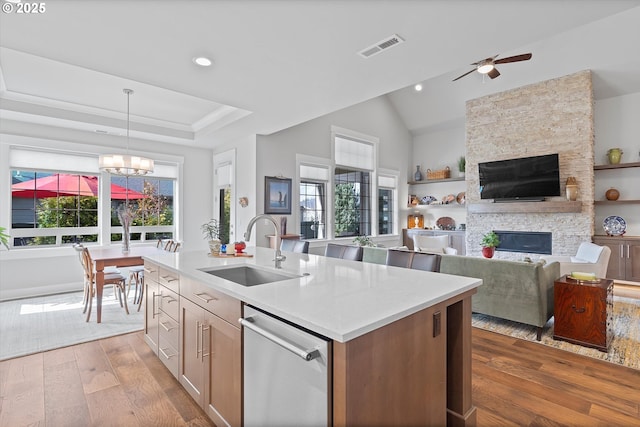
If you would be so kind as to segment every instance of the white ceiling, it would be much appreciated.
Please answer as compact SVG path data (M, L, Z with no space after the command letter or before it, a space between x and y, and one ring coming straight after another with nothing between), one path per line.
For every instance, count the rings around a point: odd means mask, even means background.
M465 100L586 69L593 69L596 98L602 98L640 91L640 24L640 0L612 0L516 1L508 0L282 1L80 1L58 0L46 2L46 12L36 14L0 13L0 110L1 118L119 134L126 125L126 98L121 89L134 89L131 101L132 136L208 148L252 134L268 134L386 93L411 132L417 134L463 118ZM485 81L475 72L454 83L450 80L473 68L467 64L498 53L503 57L532 51L531 61L500 65L501 77ZM393 34L399 34L405 42L365 60L357 52ZM199 68L190 61L196 55L207 55L215 62L211 68ZM418 93L407 87L422 81L426 89Z

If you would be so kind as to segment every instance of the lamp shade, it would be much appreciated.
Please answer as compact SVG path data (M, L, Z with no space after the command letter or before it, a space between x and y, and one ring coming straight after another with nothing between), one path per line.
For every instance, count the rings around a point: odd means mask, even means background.
M126 154L108 154L106 155L101 155L99 159L99 168L111 174L129 176L134 175L145 175L154 171L154 160L143 157L130 155Z

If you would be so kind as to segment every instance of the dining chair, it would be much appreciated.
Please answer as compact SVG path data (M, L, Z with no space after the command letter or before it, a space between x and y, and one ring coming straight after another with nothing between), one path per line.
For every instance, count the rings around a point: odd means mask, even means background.
M87 312L86 321L87 323L90 319L93 298L96 291L95 287L96 279L96 275L93 262L89 251L86 247L82 249L82 263L84 271L84 285L85 289L84 296L84 308L83 313ZM114 285L114 288L117 289L117 293L120 304L125 310L128 315L129 313L126 295L126 277L119 273L112 273L108 274L104 274L104 285Z
M78 255L81 266L83 266L83 261L82 254L85 247L82 243L78 243L73 245L73 247L76 251ZM117 267L113 266L107 266L103 269L104 274L121 274L120 270ZM114 286L114 295L115 299L118 299L116 292L116 288ZM85 291L86 293L86 289L85 287ZM86 299L86 294L85 297Z
M442 256L438 254L430 253L414 252L413 255L410 266L411 269L426 271L439 272L440 270L440 265Z
M288 239L281 240L281 251L286 251L298 253L308 253L309 245L308 241Z
M411 264L414 252L409 251L405 250L399 250L389 249L387 252L386 265L407 268L409 268Z
M362 261L362 257L363 251L361 246L345 246L345 247L344 251L342 255L342 259L356 261Z
M338 258L342 258L343 255L346 247L345 245L339 245L331 243L328 243L325 249L325 251L324 255L327 257Z

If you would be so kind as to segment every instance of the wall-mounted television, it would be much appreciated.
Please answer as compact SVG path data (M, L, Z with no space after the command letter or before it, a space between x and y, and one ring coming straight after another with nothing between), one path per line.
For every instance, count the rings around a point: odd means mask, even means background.
M481 199L494 199L494 201L543 200L547 197L560 196L559 160L557 154L544 155L479 163L479 179Z

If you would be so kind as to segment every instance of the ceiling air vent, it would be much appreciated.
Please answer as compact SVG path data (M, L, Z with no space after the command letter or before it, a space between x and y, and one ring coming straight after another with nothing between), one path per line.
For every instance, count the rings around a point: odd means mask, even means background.
M385 50L404 42L404 39L395 34L378 42L373 45L366 48L357 53L364 58L368 58L377 54Z

